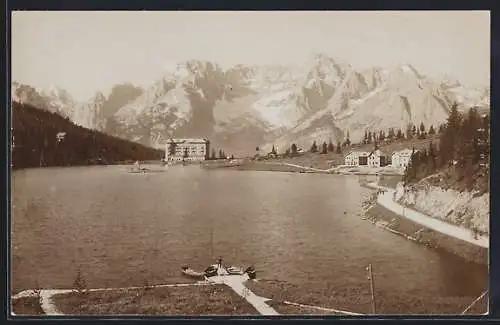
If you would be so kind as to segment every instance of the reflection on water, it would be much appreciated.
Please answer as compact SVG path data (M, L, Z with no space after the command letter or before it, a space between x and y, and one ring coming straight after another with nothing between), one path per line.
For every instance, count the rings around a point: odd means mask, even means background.
M68 287L72 285L77 269L81 265L90 287L138 285L149 282L181 281L179 268L186 263L199 270L222 255L228 262L245 266L255 264L261 278L282 280L294 283L335 287L344 285L361 286L366 284L366 265L373 262L377 283L377 290L410 293L421 296L478 295L482 292L487 278L486 267L469 264L453 256L430 250L381 230L360 219L362 198L369 195L368 190L360 186L359 176L341 176L313 174L204 170L197 167L173 167L163 173L127 174L123 166L31 169L15 172L13 178L13 284L15 288L30 288L37 282L46 287ZM374 181L369 176L362 181Z

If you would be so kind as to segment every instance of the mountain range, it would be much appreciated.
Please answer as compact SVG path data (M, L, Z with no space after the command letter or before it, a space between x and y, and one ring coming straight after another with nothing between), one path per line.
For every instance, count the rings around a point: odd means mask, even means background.
M267 151L273 145L282 150L294 143L307 148L314 141L343 141L348 133L351 141L357 142L363 137L365 130L386 130L391 127L405 130L408 124L434 126L446 120L451 106L455 101L462 109L473 107L489 109L490 89L468 89L453 79L436 80L420 74L411 64L403 64L393 69L374 68L358 70L346 62L319 53L303 64L290 66L280 65L270 65L262 66L241 64L225 69L213 62L194 60L183 62L164 74L145 89L129 84L115 85L108 96L98 92L93 99L83 102L75 101L67 91L57 88L44 90L13 82L11 94L13 101L30 104L43 109L58 113L79 125L138 142L147 146L160 147L169 137L205 137L210 139L214 145L234 154L254 152L256 145Z

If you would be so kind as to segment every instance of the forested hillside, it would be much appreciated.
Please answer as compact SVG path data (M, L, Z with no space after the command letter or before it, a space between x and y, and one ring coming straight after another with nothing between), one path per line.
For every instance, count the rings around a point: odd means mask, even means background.
M433 177L437 182L436 186L454 189L460 191L476 191L481 194L489 191L490 130L490 117L487 113L480 114L474 107L466 113L462 115L454 104L447 122L442 127L440 134L439 147L431 143L427 149L414 152L411 163L406 172L406 181L410 183L415 182L435 173L437 177Z
M159 160L163 157L164 152L132 142L107 135L103 133L81 127L74 124L68 119L60 115L25 104L14 102L12 106L12 162L13 168L20 168L46 166L68 166L98 164L109 164L133 160Z

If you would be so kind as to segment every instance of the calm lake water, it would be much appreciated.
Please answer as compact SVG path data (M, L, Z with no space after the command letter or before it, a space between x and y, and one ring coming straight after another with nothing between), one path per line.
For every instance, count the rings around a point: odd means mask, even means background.
M50 288L71 288L79 267L85 273L89 287L114 287L140 285L145 283L186 282L180 275L180 267L186 264L201 270L221 255L227 263L244 266L254 264L260 278L281 280L296 284L332 286L365 286L367 281L366 266L372 262L378 289L420 296L477 296L483 292L488 276L486 267L467 263L456 257L431 250L379 229L360 218L362 200L369 195L369 190L360 186L360 176L343 176L291 173L215 170L204 170L193 166L172 168L162 173L132 174L123 166L30 169L13 172L12 258L13 288L18 290L40 286Z

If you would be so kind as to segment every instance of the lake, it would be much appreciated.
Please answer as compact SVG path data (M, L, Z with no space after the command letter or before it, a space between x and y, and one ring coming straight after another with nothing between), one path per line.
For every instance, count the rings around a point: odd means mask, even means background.
M124 165L85 167L29 169L14 171L12 180L13 202L12 231L12 280L14 290L31 288L37 285L47 288L71 288L79 267L85 275L89 287L116 287L171 282L186 282L180 275L180 268L187 264L200 271L222 255L227 263L244 266L255 265L259 278L280 280L301 285L342 286L365 286L367 282L367 265L372 262L378 290L404 293L421 297L478 296L484 291L488 277L487 267L468 263L455 256L429 249L377 228L360 218L362 200L370 195L370 191L360 185L361 176L349 176L251 171L205 170L195 166L173 167L163 173L128 174Z

